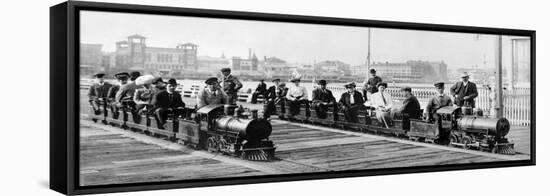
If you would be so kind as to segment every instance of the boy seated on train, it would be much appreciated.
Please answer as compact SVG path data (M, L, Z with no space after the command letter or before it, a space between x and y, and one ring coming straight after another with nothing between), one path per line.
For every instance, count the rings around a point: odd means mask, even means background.
M439 108L447 106L452 106L453 102L451 98L445 94L444 93L444 84L443 82L439 82L434 84L434 86L437 92L437 95L429 100L426 106L426 108L424 112L426 117L427 115L426 121L429 122L433 121L437 116L432 115L439 109Z
M378 92L372 94L371 98L372 104L376 111L376 118L384 125L388 128L393 125L393 115L392 111L393 103L393 97L385 90L387 87L387 83L383 82L381 82L377 84Z
M363 101L363 96L360 92L356 90L356 86L354 82L351 82L344 85L347 91L342 94L340 100L339 99L339 104L342 109L345 118L347 122L350 122L355 123L359 122L357 117L359 109L363 108L364 99Z
M306 108L309 108L309 104L308 95L307 91L305 87L299 85L301 80L301 78L299 77L295 77L290 80L294 85L293 86L292 84L287 93L286 98L288 102L289 106L289 110L290 116L294 116L299 114L301 105L304 104Z
M421 109L420 104L418 100L412 93L412 89L409 87L403 87L400 91L403 97L405 97L405 98L402 103L402 106L398 108L395 108L393 112L395 113L399 113L403 115L403 128L407 130L408 130L410 126L409 119L420 119L421 117Z
M107 82L104 81L104 76L106 75L102 73L98 73L94 75L95 81L93 85L90 88L88 92L89 101L94 111L94 114L98 115L101 114L101 106L105 107L106 106L106 102L108 91L111 87L112 85Z
M178 85L176 80L172 78L168 80L168 82L166 90L155 94L151 104L154 108L154 115L157 122L158 129L164 129L164 126L169 115L172 115L173 118L176 118L184 113L185 108L185 104L182 100L182 95L175 91Z
M325 119L327 117L327 113L328 109L332 107L333 109L337 109L334 107L336 106L336 102L335 98L330 90L326 89L327 84L327 80L319 80L318 83L320 87L312 91L312 107L316 112L317 117L321 119Z
M228 96L225 92L221 90L221 87L216 77L210 77L212 78L208 78L205 82L206 86L201 90L199 92L196 98L197 100L197 109L203 107L207 105L216 104L221 104L230 103L227 101L230 101Z
M110 88L109 89L107 95L107 100L109 104L111 111L115 116L118 115L118 109L116 99L116 93L121 89L119 88L127 83L130 76L129 73L125 72L121 72L114 75L116 79L118 84L116 85L114 85Z

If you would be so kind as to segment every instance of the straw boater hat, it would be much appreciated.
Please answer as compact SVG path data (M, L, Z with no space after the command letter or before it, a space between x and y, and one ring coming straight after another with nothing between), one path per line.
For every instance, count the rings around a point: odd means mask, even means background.
M356 84L353 82L349 82L345 84L344 87L347 88L352 88L356 87Z
M464 72L461 76L461 78L467 77L471 76L466 72Z
M140 85L151 84L153 83L153 81L157 78L151 75L145 75L143 76L139 76L135 81L136 85Z

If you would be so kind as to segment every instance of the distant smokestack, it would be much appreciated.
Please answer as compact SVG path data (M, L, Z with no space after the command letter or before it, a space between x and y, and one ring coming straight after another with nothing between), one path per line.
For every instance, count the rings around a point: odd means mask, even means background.
M249 54L248 59L251 59L252 50L253 49L249 48Z

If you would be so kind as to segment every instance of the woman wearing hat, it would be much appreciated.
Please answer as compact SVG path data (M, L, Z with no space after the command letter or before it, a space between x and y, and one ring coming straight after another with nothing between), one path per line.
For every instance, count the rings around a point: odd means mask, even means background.
M387 83L383 82L382 82L377 85L378 89L378 92L373 94L371 98L372 100L372 105L375 107L376 111L376 116L378 120L388 128L388 127L392 125L393 119L391 109L392 111L393 101L393 97L388 93L384 90L387 88Z
M205 81L206 85L207 86L200 91L199 92L197 96L197 108L201 108L207 105L214 104L226 104L230 102L227 102L228 97L226 93L222 91L217 78L213 77L211 77Z
M301 77L295 77L290 80L294 85L293 86L292 84L287 93L286 98L288 100L290 113L291 116L294 116L300 113L300 105L305 103L306 107L309 107L308 95L307 90L305 87L299 85Z
M344 85L347 91L342 94L339 103L342 108L346 121L349 122L357 123L358 121L357 115L360 108L362 108L364 101L362 94L358 91L356 90L356 86L354 82L351 82Z

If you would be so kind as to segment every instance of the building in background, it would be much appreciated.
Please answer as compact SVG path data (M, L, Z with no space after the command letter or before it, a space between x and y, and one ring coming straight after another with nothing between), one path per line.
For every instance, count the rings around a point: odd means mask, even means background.
M374 63L369 67L375 69L378 75L386 81L398 82L417 83L429 83L439 81L446 82L448 81L447 70L447 65L443 62L415 61L410 60L404 63L391 63L387 62L383 63ZM351 72L357 77L361 77L364 78L368 70L367 70L366 66L354 66Z
M102 44L89 44L81 43L80 46L80 73L83 75L89 75L93 74L97 72L101 72L105 71L106 66L105 68L103 61L104 56L102 50Z

